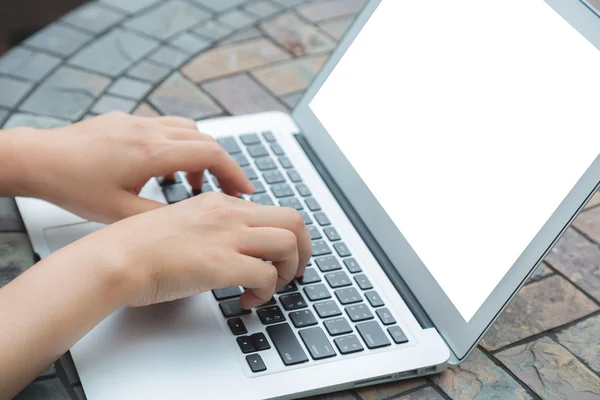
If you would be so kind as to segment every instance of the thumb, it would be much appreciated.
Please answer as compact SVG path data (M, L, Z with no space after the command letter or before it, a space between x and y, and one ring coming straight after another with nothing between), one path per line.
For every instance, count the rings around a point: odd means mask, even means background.
M117 198L117 212L121 217L122 219L157 209L165 206L166 204L140 197L137 195L130 192L122 191Z

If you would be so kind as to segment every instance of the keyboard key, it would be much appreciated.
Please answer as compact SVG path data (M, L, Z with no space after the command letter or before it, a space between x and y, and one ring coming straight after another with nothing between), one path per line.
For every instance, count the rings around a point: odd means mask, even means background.
M192 189L192 194L195 196L206 193L214 191L214 188L208 183L204 183L201 190Z
M334 339L334 343L342 355L344 355L359 352L364 350L363 346L355 335L351 335L347 336Z
M356 288L352 287L352 288L339 289L334 292L339 301L342 305L346 305L351 304L362 302L362 298L360 294Z
M389 310L386 308L382 308L375 311L381 321L384 325L392 325L396 323L396 321Z
M275 163L271 157L262 157L255 160L257 168L261 171L265 171L270 170L278 168L277 167Z
M241 296L243 292L241 288L237 286L221 289L216 289L212 290L212 292L216 300L219 301L234 298Z
M321 207L319 203L314 198L310 197L305 200L306 203L308 208L312 211L314 212L322 210L321 209Z
M264 205L274 205L274 203L270 196L271 195L265 194L252 195L250 198L251 201L257 204Z
M295 170L290 170L286 172L290 180L295 183L302 182L302 179L299 173Z
M294 196L294 193L292 189L289 185L285 184L279 184L271 186L271 190L276 198L282 198Z
M338 270L342 268L336 257L332 256L327 256L329 257L324 257L315 259L315 261L321 272L329 272L334 270Z
M281 157L280 156L279 161L281 165L284 169L288 169L293 168L293 166L290 160L286 157Z
M249 133L251 134L244 134L239 137L242 143L247 146L261 143L259 136L253 133Z
M313 222L310 216L305 212L301 212L301 214L303 218L305 225L309 225L313 224Z
M357 261L353 258L347 258L343 260L343 261L350 273L358 273L363 271Z
M331 287L335 289L336 288L347 286L351 285L352 283L350 279L347 274L343 271L337 271L339 272L334 272L326 274L325 278Z
M307 309L307 310L296 311L289 313L290 319L296 328L306 327L318 324L317 320L312 311Z
M242 308L237 297L234 299L227 300L219 303L219 307L222 313L225 318L237 317L243 315L250 314L252 310L246 310Z
M302 204L298 199L294 197L289 197L291 198L287 198L280 200L280 206L288 208L293 208L299 211L303 210L303 208Z
M226 321L232 333L233 334L237 336L238 335L242 335L248 333L247 329L244 324L242 320L239 318L233 318Z
M331 225L331 223L325 213L321 212L316 212L318 213L314 213L314 216L320 226L326 226Z
M256 180L255 180L251 182L253 184L254 188L254 194L259 194L266 193L266 189L264 185L260 181Z
M311 196L312 195L310 191L306 185L304 184L297 184L296 187L296 189L300 195L300 196L305 197Z
M235 159L237 163L240 167L246 167L250 165L249 161L248 160L245 155L241 154L239 154L235 156Z
M308 307L308 306L301 293L298 292L279 296L279 300L285 309L288 311L300 309Z
M308 286L303 289L310 301L316 301L331 298L331 295L325 285L321 284L317 284L319 285Z
M385 305L383 301L380 297L378 293L375 291L370 291L365 293L365 296L372 307L380 307Z
M314 306L315 309L320 318L327 318L341 315L342 313L341 311L335 302L330 300L325 302L315 303Z
M346 319L342 317L336 318L327 320L323 323L328 332L331 336L335 336L340 335L351 333L353 331L350 325Z
M258 354L252 354L247 356L246 355L246 360L252 372L255 373L266 371L267 369L260 355Z
M163 186L162 191L168 204L173 204L188 199L190 195L187 190L183 184L175 184L171 185Z
M378 323L374 321L363 323L356 325L356 328L369 349L374 349L391 345L385 334Z
M283 362L286 366L295 365L309 361L306 355L294 333L288 323L285 324L280 324L267 327L267 332Z
M352 321L353 322L358 322L373 319L374 317L369 308L364 304L355 305L349 306L345 308L346 312Z
M345 243L336 243L333 245L337 253L340 257L346 257L351 256L351 253Z
M236 339L241 351L245 354L255 352L256 350L252 341L250 337L248 336L241 336Z
M264 131L262 134L264 139L268 142L273 142L276 140L272 132L270 131Z
M275 170L271 171L267 171L263 173L263 177L268 184L271 185L279 183L285 182L285 177L278 170Z
M266 325L277 323L285 321L285 317L281 309L277 306L268 306L270 307L259 308L256 312L262 323Z
M290 282L277 292L277 294L283 294L293 292L298 290L297 286L292 282Z
M387 331L396 344L408 343L408 339L400 327L396 326L391 326L393 327L388 327Z
M237 141L232 137L225 137L217 139L218 143L224 148L224 150L230 154L234 154L242 152L241 151L241 149L237 143Z
M263 157L269 155L268 151L267 150L262 144L257 144L259 145L254 145L247 147L247 150L251 157L254 158Z
M171 185L178 184L182 183L182 180L180 174L176 173L175 175L175 179L164 179L164 177L162 177L158 178L158 182L161 187L163 187Z
M307 268L304 273L303 277L297 279L298 282L303 285L309 284L316 283L321 281L321 279L317 272L316 272L314 268Z
M258 179L258 177L256 173L252 167L245 167L247 168L243 168L243 170L249 180L254 180Z
M271 348L271 347L264 334L262 333L257 333L250 336L252 342L254 346L257 351L261 351L266 350Z
M331 344L320 327L312 327L314 328L303 329L298 332L302 340L309 351L311 357L315 360L319 360L337 356Z
M325 255L331 254L332 252L329 246L325 241L320 240L318 241L313 242L312 247L312 253L313 257L317 257Z
M262 305L263 306L268 306L275 305L277 304L275 299L272 297L268 302Z
M341 238L337 231L334 227L326 227L328 228L324 228L324 232L328 239L333 242L336 241L341 240Z
M285 154L285 153L279 144L275 143L272 143L271 145L271 149L274 154L278 156L281 156Z
M359 274L361 275L355 275L355 279L359 287L363 290L368 290L373 288L373 287L369 279L363 274Z
M308 229L311 239L311 240L315 240L322 239L322 236L319 230L316 226L309 226Z

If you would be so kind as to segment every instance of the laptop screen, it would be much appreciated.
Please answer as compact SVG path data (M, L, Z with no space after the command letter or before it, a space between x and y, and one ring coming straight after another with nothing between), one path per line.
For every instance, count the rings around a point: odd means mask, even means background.
M600 91L600 51L542 0L505 0L498 2L475 0L448 1L444 0L412 1L383 0L309 104L309 107L463 318L468 323L600 153L600 119L598 111Z

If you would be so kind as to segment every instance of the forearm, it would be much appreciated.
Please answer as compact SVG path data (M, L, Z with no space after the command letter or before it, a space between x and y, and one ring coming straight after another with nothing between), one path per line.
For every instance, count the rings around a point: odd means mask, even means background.
M27 162L28 153L27 148L27 141L31 135L37 135L37 131L31 128L14 128L6 130L0 130L0 197L28 196L30 191L26 177L29 173Z

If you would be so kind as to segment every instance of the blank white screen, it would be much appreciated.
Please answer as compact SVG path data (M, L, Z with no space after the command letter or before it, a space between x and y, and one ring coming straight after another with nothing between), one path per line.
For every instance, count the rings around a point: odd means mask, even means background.
M600 52L541 0L458 0L384 0L311 103L310 107L464 318L468 322L598 155L599 146Z

